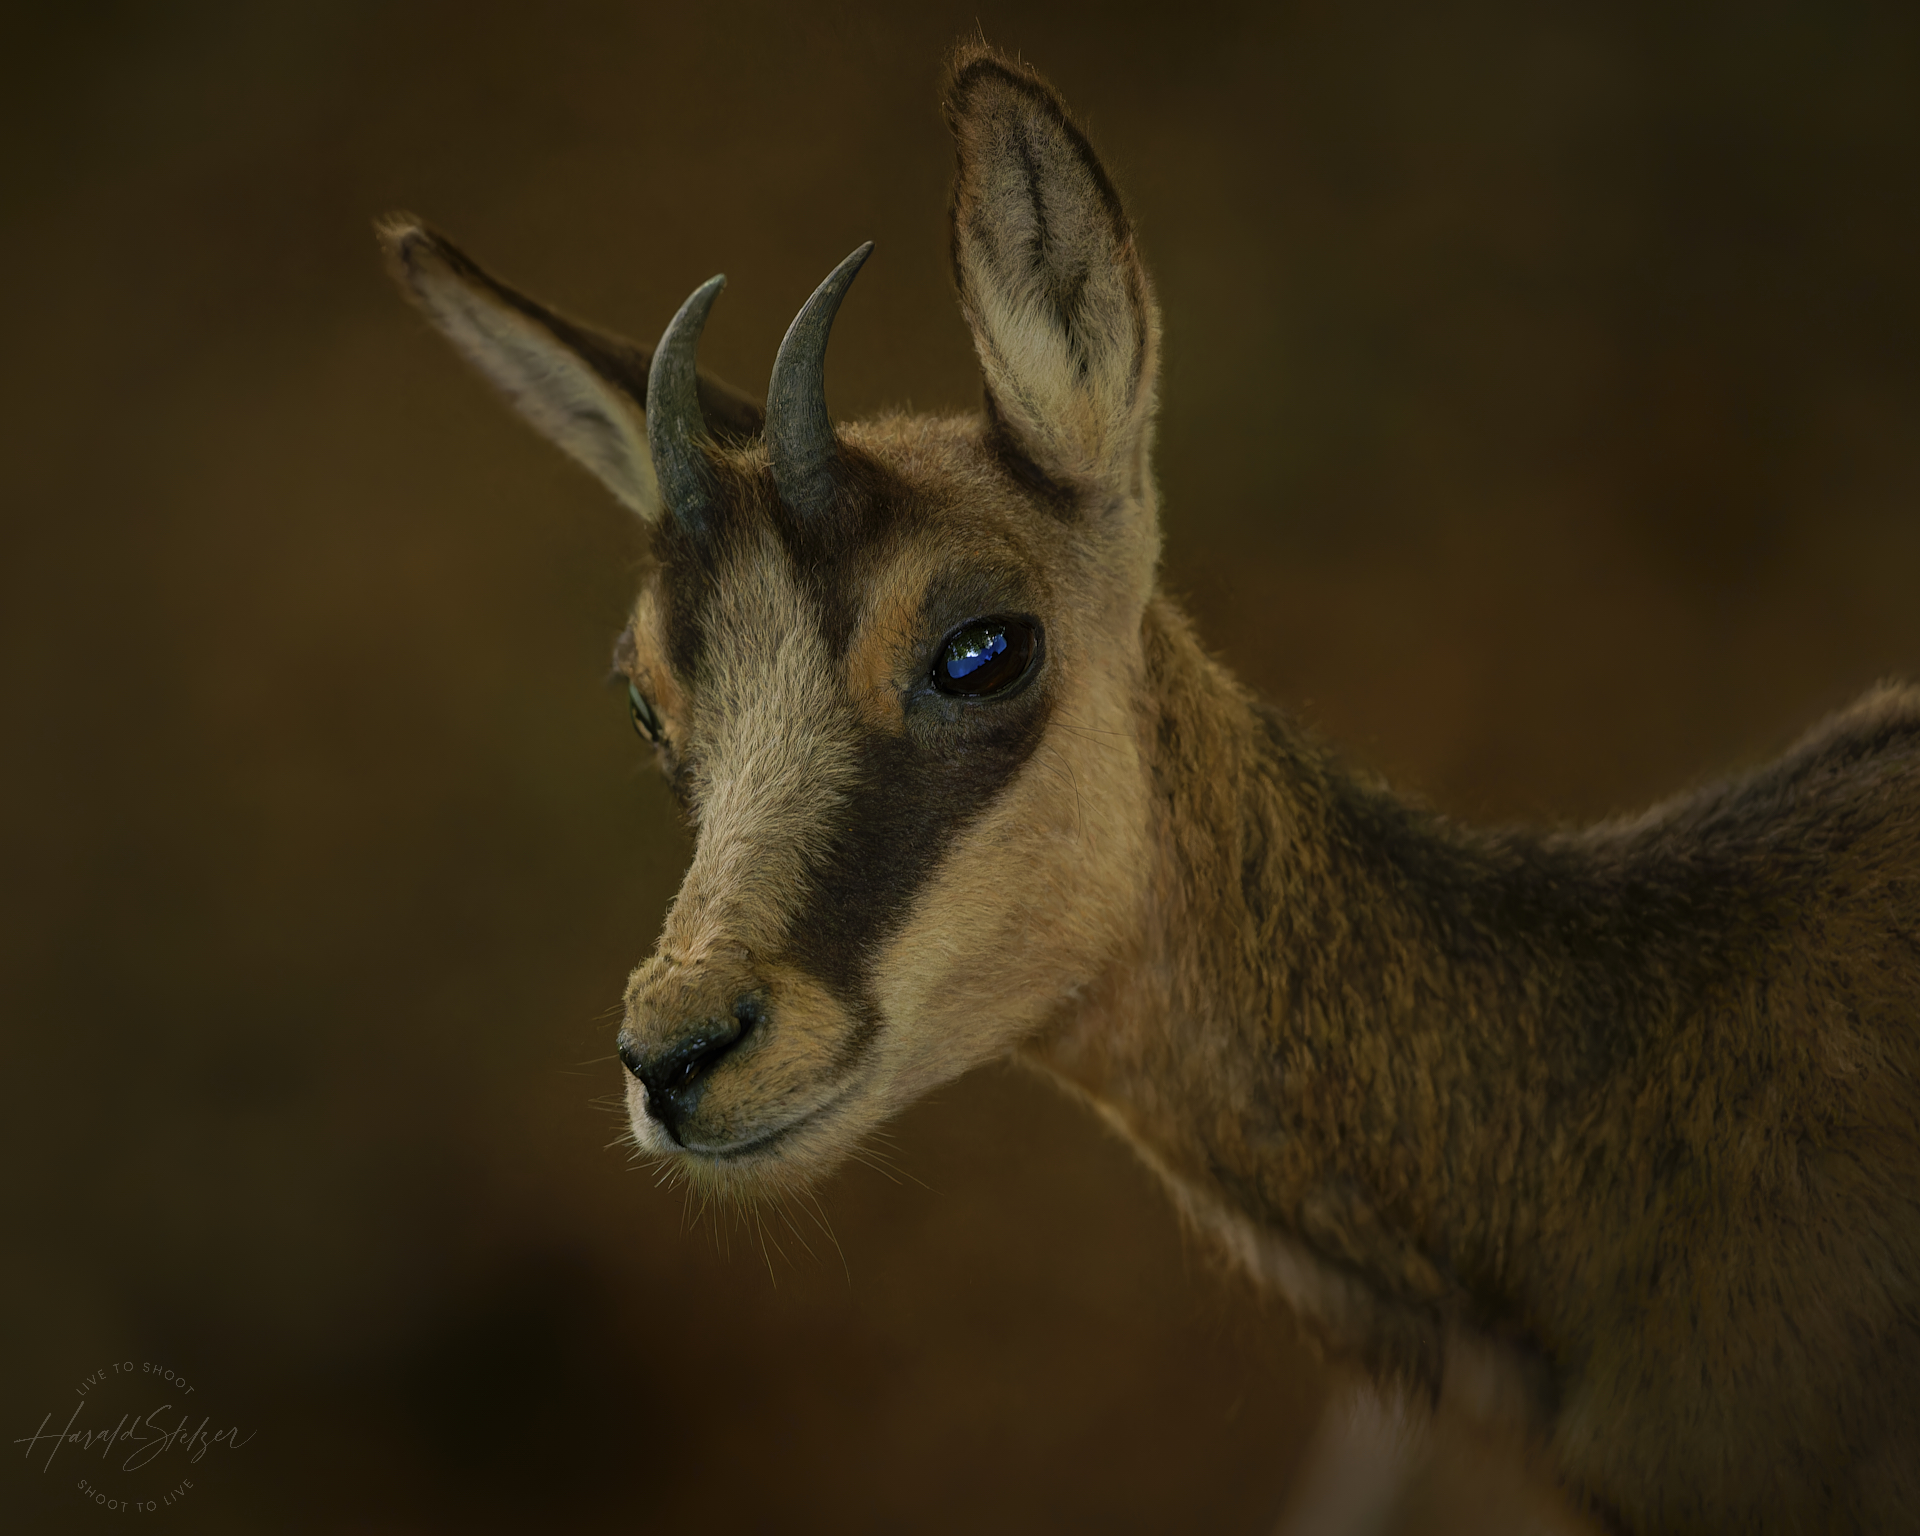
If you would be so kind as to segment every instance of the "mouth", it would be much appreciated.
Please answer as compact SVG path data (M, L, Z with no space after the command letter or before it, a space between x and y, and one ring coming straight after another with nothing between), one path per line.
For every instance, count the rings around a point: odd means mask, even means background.
M702 1162L710 1164L729 1164L759 1158L818 1121L850 1097L855 1085L845 1085L826 1100L785 1123L741 1141L713 1144L685 1141L680 1143L680 1150Z

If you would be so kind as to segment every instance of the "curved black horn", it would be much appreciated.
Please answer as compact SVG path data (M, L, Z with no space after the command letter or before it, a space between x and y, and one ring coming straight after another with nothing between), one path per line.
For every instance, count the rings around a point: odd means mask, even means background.
M696 364L697 344L712 305L727 279L718 274L697 288L678 310L663 333L651 360L646 387L646 420L649 445L662 499L669 515L677 518L691 531L699 531L711 521L711 490L700 444L708 432L699 403Z
M821 283L792 322L778 350L768 390L766 426L773 475L785 503L804 519L824 513L833 498L832 462L837 448L824 390L824 356L833 321L845 293L874 246L870 240L856 249Z

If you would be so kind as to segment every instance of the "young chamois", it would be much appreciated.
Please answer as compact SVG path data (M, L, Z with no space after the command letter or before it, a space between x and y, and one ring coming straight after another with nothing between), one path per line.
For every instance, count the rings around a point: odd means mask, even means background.
M631 975L618 1042L635 1139L712 1186L749 1195L821 1176L887 1116L974 1065L1013 1051L1075 1088L1136 1146L1186 1212L1343 1355L1416 1392L1514 1418L1569 1496L1621 1531L1914 1529L1920 1520L1920 689L1881 686L1767 767L1583 832L1473 831L1358 777L1214 662L1156 583L1159 507L1149 462L1159 345L1154 296L1113 183L1053 91L1026 68L975 46L956 55L945 103L958 151L950 230L960 301L985 377L983 412L832 424L822 382L828 328L869 247L857 249L806 302L777 352L766 407L696 372L694 347L723 280L698 288L650 352L567 320L512 290L410 217L381 227L400 283L434 325L537 426L647 522L654 559L616 654L633 709L698 837L657 951Z

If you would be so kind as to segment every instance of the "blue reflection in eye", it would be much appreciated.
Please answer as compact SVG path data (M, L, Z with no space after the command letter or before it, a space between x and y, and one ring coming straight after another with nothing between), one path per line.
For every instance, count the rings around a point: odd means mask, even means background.
M1007 645L1005 625L977 625L961 632L949 643L943 662L947 676L955 681L964 678L1006 651Z
M975 619L948 636L932 669L931 683L942 693L961 698L981 699L1011 688L1027 675L1036 653L1038 636L1034 625L1018 617Z

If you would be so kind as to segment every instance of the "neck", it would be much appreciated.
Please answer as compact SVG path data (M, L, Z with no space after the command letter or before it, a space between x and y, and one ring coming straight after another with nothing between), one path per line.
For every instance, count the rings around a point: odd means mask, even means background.
M1145 622L1147 684L1138 737L1151 785L1155 866L1138 943L1071 1020L1033 1049L1046 1067L1086 1093L1166 1178L1187 1211L1350 1351L1438 1383L1450 1318L1492 1314L1526 1335L1543 1327L1530 1302L1550 1289L1540 1259L1544 1181L1571 1095L1587 1092L1602 1069L1604 1026L1561 1004L1595 987L1618 997L1618 952L1597 936L1592 890L1578 890L1575 845L1469 833L1347 773L1295 726L1262 707L1200 648L1184 619L1157 601ZM1612 981L1601 980L1602 951L1613 952ZM1591 960L1576 952L1584 924Z

